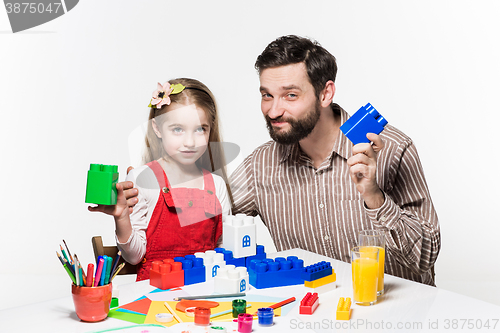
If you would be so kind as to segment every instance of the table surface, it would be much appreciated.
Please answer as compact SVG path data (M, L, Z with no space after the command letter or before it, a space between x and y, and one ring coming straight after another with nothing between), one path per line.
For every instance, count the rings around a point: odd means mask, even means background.
M288 332L297 330L303 332L360 331L395 331L416 332L463 331L473 332L480 331L500 332L500 307L496 305L448 291L385 274L385 294L379 298L375 306L361 306L352 304L351 321L335 321L335 315L339 297L352 297L351 265L300 249L294 249L267 255L271 258L294 255L304 260L304 265L309 265L323 260L331 262L337 278L337 288L329 292L319 295L320 304L313 315L299 315L299 303L308 290L303 286L294 286L264 289L251 288L247 293L287 298L296 296L295 306L284 316L275 318L273 327L261 327L254 321L253 332ZM81 322L76 315L71 296L71 288L68 284L68 297L43 302L0 311L0 332L93 332L134 325L128 322L112 318L96 323ZM155 289L149 285L148 280L119 286L119 304L126 304ZM164 332L181 332L194 326L192 323L183 323L172 327ZM228 326L228 332L232 332L231 323L216 323L219 326ZM204 332L199 326L196 330ZM214 290L207 290L207 295ZM138 333L147 330L137 330Z

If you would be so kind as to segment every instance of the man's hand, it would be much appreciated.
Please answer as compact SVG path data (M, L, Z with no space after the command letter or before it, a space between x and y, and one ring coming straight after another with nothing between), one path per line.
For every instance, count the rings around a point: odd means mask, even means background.
M353 156L346 161L350 168L350 175L352 180L355 184L357 189L361 194L367 207L371 209L375 209L381 207L385 200L384 195L378 186L376 177L377 165L377 154L384 146L382 139L377 135L373 133L368 133L367 138L373 143L359 143L353 147Z

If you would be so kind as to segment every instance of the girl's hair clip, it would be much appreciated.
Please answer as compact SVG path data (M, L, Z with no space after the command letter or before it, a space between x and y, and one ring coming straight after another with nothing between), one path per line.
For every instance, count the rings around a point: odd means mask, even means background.
M171 84L167 81L164 85L158 84L157 90L154 91L152 98L148 107L155 107L159 109L164 105L170 105L171 101L169 96L181 93L186 87L179 83L177 84Z

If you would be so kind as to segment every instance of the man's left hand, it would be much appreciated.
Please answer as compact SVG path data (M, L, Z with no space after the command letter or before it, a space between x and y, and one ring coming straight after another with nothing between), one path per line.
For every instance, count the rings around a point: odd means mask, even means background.
M353 156L348 159L347 162L350 168L350 177L355 184L357 189L361 194L367 207L371 209L375 209L381 207L385 200L384 195L378 186L376 177L377 165L377 154L384 146L383 140L377 135L373 133L368 133L367 137L372 143L359 143L353 147Z

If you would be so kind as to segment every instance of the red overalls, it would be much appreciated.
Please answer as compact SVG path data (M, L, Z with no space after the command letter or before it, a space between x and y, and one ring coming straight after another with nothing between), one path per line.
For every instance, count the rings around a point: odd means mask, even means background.
M146 248L146 253L141 263L137 264L137 281L148 279L152 261L187 255L214 249L219 238L222 234L222 210L221 205L216 195L212 174L206 170L203 170L204 184L204 190L192 188L171 188L166 175L157 161L153 161L147 164L154 172L160 187L160 196L148 225L146 232L147 243Z

